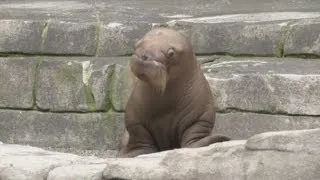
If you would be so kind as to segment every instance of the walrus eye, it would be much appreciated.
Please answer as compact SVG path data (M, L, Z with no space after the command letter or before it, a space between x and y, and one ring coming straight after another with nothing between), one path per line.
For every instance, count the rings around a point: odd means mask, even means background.
M175 53L173 49L171 47L167 52L167 54L168 58L172 58L173 57Z

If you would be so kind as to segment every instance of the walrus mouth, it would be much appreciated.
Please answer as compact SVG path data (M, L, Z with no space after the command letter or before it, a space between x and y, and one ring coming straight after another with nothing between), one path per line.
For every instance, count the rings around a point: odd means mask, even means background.
M165 65L157 61L153 60L144 60L135 55L134 54L130 63L131 70L136 77L142 81L149 83L151 86L155 88L155 90L161 93L164 93L166 87L168 76Z

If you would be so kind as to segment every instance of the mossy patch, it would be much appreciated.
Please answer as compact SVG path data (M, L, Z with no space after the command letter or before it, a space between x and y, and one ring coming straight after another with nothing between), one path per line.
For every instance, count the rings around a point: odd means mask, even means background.
M278 57L283 57L284 55L284 49L285 43L289 35L290 31L290 24L288 24L284 26L281 29L281 33L280 40L279 38L276 42L276 45L274 49L274 54Z
M42 40L41 49L41 51L43 51L45 42L46 42L48 32L49 26L49 22L46 22L44 25L41 36Z
M34 71L34 81L32 93L33 102L32 109L36 109L37 105L36 101L37 91L39 85L40 77L39 78L40 74L40 65L43 60L43 58L39 58L35 61L37 61L36 64Z
M105 111L107 111L111 109L115 109L114 108L112 101L113 90L114 82L113 84L115 73L115 66L117 65L113 64L109 66L108 69L107 81L105 82L107 82L106 87L107 87L106 91L107 96L105 98L105 108L104 106Z
M96 111L96 107L95 100L94 96L92 92L92 88L88 86L84 85L84 90L86 101L87 107L88 105L88 110L89 112L93 112Z

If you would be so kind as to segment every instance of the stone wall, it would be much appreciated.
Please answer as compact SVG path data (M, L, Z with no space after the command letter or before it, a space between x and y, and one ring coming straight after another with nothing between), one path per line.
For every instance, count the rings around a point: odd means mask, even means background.
M31 3L26 7L31 9L26 17L23 11L19 12L19 4L1 2L0 13L0 38L0 140L5 143L15 143L54 148L72 148L88 150L114 150L118 148L119 137L123 130L123 111L131 87L126 66L134 43L153 27L168 26L186 34L191 40L201 65L216 97L217 120L214 132L224 133L235 139L245 139L255 134L268 131L307 129L320 127L320 44L320 12L274 12L245 14L240 9L237 15L207 16L212 7L199 9L191 16L176 16L162 15L150 16L151 11L142 12L150 15L127 14L119 10L123 6L115 2L111 3L116 10L108 12L99 4L92 6L82 2L71 1L65 3L66 10L61 7L63 12L73 12L69 15L61 14L51 9L37 9L38 3ZM180 9L175 9L174 12L184 12ZM140 3L136 8L144 8ZM54 18L49 17L50 12ZM115 11L119 14L111 14Z

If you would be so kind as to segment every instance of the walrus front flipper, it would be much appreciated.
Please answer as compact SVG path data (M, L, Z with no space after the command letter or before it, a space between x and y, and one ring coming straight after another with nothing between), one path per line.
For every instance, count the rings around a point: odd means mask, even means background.
M143 126L139 124L135 124L128 126L123 135L121 143L120 156L121 157L135 157L139 155L146 154L148 154L158 152L158 148L156 147L155 142L153 138L147 129Z
M197 141L194 141L190 143L184 145L184 147L194 148L198 147L202 147L210 145L214 143L222 142L231 140L232 139L224 135L218 134L214 134L216 135L210 135L203 138Z

